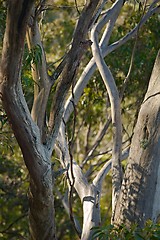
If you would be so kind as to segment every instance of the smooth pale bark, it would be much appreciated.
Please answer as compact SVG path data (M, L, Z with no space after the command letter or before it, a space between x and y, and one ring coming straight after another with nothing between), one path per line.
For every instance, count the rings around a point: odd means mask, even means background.
M153 6L149 8L148 12L144 15L139 24L138 24L128 33L124 36L124 37L108 46L107 44L109 40L107 39L110 35L110 32L109 34L107 33L103 36L100 42L101 52L102 50L103 57L105 57L109 54L117 49L123 45L132 38L135 37L138 31L146 22L152 15L158 13L159 11L159 7L156 7L152 9ZM84 89L93 75L95 71L97 66L96 65L94 58L92 58L87 65L84 70L76 84L74 88L74 101L75 105L77 104L82 94ZM67 101L65 106L64 119L66 123L74 109L72 101L73 101L73 95L70 95L70 96ZM106 27L110 30L110 26Z
M108 161L97 174L96 176L91 183L88 182L86 177L83 173L82 170L75 161L71 162L68 146L65 135L65 128L64 124L61 124L60 132L58 137L57 144L58 155L60 156L60 160L62 165L64 168L68 168L68 176L70 179L70 181L73 181L71 171L71 165L72 163L72 167L74 176L74 187L81 200L83 207L83 224L81 236L81 240L91 240L93 232L92 228L95 227L99 226L101 222L100 211L100 201L102 188L102 184L104 179L111 167L112 161L112 160ZM123 153L121 161L127 158L128 154L128 150Z
M93 28L91 32L92 48L92 53L102 78L107 90L111 106L112 129L113 133L113 139L112 160L112 209L116 208L115 207L116 201L117 200L121 185L122 181L121 155L122 147L122 128L121 115L120 100L118 90L116 85L112 74L110 70L106 64L103 58L103 56L101 52L98 40L98 34L104 25L105 23L105 17L108 22L108 12ZM116 17L115 16L115 20L120 10L123 5L123 1L119 0L116 1L114 5L115 6L119 6L114 9ZM120 4L116 5L116 3Z
M156 222L160 213L160 209L159 205L160 201L160 179L159 175L160 169L160 89L160 52L159 52L156 59L153 71L151 77L148 89L140 110L131 145L131 149L130 153L129 160L121 190L120 196L117 204L114 219L114 223L119 224L125 223L128 226L135 221L139 226L143 226L147 219L151 219Z
M71 162L71 158L67 142L65 135L65 129L64 124L61 124L61 127L57 142L57 148L58 152L57 152L60 157L60 159L61 163L64 168L68 168L68 174L67 174L69 179L68 184L69 182L69 187L70 189L70 184L74 182L74 187L76 191L79 196L83 206L83 225L81 235L81 240L91 240L92 238L93 231L91 229L92 227L99 226L101 221L100 216L100 196L101 194L98 188L93 184L88 182L87 179L83 173L82 170L74 160L74 158ZM74 174L74 179L73 181L73 176ZM71 170L72 172L73 170L73 175L72 174Z
M93 230L91 230L92 228L96 226L100 226L101 221L100 214L100 193L98 189L93 185L91 184L88 189L88 193L86 190L86 195L83 199L83 224L81 240L91 240L92 238Z
M22 91L21 78L21 72L23 53L27 23L29 19L31 11L34 1L28 0L13 0L8 2L8 10L6 24L6 28L3 45L2 58L0 74L0 91L2 102L8 118L11 124L14 133L23 154L24 160L29 172L30 178L29 200L30 210L29 216L30 220L30 231L32 240L43 240L56 239L55 234L54 209L54 200L52 192L53 185L52 184L52 180L51 165L48 153L42 143L39 129L32 119L27 105Z

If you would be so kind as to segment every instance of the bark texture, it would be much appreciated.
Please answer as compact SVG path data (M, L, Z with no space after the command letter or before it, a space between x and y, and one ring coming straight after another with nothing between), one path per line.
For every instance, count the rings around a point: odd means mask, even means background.
M160 166L160 90L160 51L157 56L151 77L148 89L140 110L138 120L135 128L134 135L132 141L130 154L129 158L129 162L127 167L126 172L122 186L120 196L116 208L114 218L114 222L118 224L122 224L123 223L129 226L130 224L134 222L138 223L142 228L147 219L151 219L156 221L160 212L160 208L158 203L160 202L159 185L160 187L160 179L158 175Z
M54 200L52 191L53 185L51 163L51 157L55 140L57 136L62 117L65 98L69 90L71 85L74 81L80 61L85 49L89 47L91 43L86 39L88 31L93 19L100 0L88 1L87 2L81 14L75 30L71 47L62 69L62 78L58 85L51 109L49 124L50 129L50 133L47 139L44 139L45 135L43 129L44 118L49 94L52 84L46 72L46 64L45 55L42 48L40 36L37 23L34 14L34 0L10 0L8 3L8 10L2 55L1 69L0 74L0 92L3 105L19 145L22 151L25 163L29 172L30 178L29 203L30 209L29 220L30 218L30 231L32 240L45 240L56 239L55 233ZM39 45L42 50L42 65L38 67L34 66L33 78L39 86L34 89L34 101L31 115L24 97L21 82L21 72L24 46L26 30L32 12L32 25L30 22L28 29L28 42L29 48Z
M34 2L33 0L13 0L8 2L8 10L6 24L6 29L4 38L0 76L0 93L3 105L6 112L19 145L22 151L25 163L28 169L30 177L30 191L29 195L30 211L30 224L31 240L43 240L56 239L55 234L54 211L54 202L52 192L53 187L52 182L51 165L48 153L42 143L40 131L37 125L33 122L23 94L21 82L21 72L23 53L26 30L27 25Z
M53 149L56 137L57 137L62 117L64 113L64 108L66 97L68 93L71 86L75 84L75 80L81 59L85 51L90 47L91 43L92 42L87 39L87 35L90 27L93 21L99 4L100 4L101 0L95 0L93 1L91 0L86 2L86 4L83 9L80 16L73 36L73 40L71 46L71 48L67 54L63 68L62 77L57 86L56 93L53 100L49 119L49 131L50 133L48 137L47 142L48 148Z

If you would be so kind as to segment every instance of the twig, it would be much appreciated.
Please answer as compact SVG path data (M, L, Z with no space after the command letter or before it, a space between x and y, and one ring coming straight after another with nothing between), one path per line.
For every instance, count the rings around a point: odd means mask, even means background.
M93 155L94 152L99 145L99 144L103 138L111 122L111 118L110 117L104 125L100 133L99 133L97 138L95 142L90 149L90 150L87 155L82 162L81 166L83 169L83 167L87 162Z
M126 88L126 86L130 78L131 72L133 67L133 63L136 49L138 41L140 26L139 24L137 29L136 36L136 37L132 52L130 64L128 72L124 80L123 87L120 94L120 99L122 100L124 96L124 92ZM144 17L146 8L147 0L145 0L143 11L140 22L141 22L143 17Z
M73 124L72 133L71 137L69 141L68 146L70 158L70 167L71 179L69 181L70 186L69 193L69 206L70 214L70 218L73 223L74 228L76 231L80 239L80 234L78 230L77 229L75 222L74 216L73 214L72 201L74 188L75 180L74 172L73 167L73 161L72 150L74 137L76 124L76 115L77 117L76 111L76 107L74 103L74 91L73 93L74 85L74 80L72 83L72 99L73 99L72 101L74 112ZM69 178L69 175L68 176Z
M108 161L104 164L104 165L100 170L96 176L93 181L94 185L99 189L100 192L102 186L102 182L104 178L107 174L111 168L111 167L113 163L113 159L112 159ZM130 147L127 148L127 149L123 151L122 155L120 160L122 161L126 159L129 155L129 153Z
M7 228L0 232L0 233L4 234L5 233L11 228L19 221L28 215L28 212L25 213L19 217L10 224L9 224Z
M75 6L78 14L80 15L80 12L78 7L77 0L75 0Z

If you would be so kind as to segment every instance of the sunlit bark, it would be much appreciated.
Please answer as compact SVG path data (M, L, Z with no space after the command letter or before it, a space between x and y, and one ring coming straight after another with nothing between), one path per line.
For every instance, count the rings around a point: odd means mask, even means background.
M156 222L160 213L159 203L160 199L159 189L160 183L159 173L160 165L160 90L160 51L157 56L157 57L151 77L148 89L143 102L140 110L131 145L131 149L128 163L124 179L121 190L121 192L116 209L115 215L114 222L118 224L122 224L123 223L129 226L130 224L136 222L142 227L147 219L151 219Z

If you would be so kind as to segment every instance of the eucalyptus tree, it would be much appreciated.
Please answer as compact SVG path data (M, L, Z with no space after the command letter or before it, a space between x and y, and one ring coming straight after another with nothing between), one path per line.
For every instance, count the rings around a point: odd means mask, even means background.
M132 38L137 36L141 28L152 15L159 12L158 0L142 5L142 15L138 23L126 35L114 42L110 43L112 32L122 9L126 3L122 0L118 0L113 3L109 3L105 0L80 1L83 6L80 11L76 1L75 5L79 15L69 48L66 47L66 53L62 60L53 72L49 75L45 50L41 36L39 16L45 10L55 4L50 1L19 0L9 0L7 4L7 10L6 27L3 44L0 76L1 86L0 91L2 103L22 153L30 178L30 188L28 196L29 202L29 222L31 239L56 239L56 232L54 198L53 194L54 182L57 173L52 166L52 156L54 149L59 158L63 171L67 178L69 199L67 209L74 226L79 237L84 240L92 238L92 228L101 224L100 203L103 180L112 167L112 222L118 224L125 223L129 226L134 220L142 226L149 217L156 222L160 213L159 204L159 158L159 91L156 91L159 87L159 54L157 57L150 81L149 87L144 100L142 104L131 145L131 151L127 150L122 151L122 140L123 136L122 127L121 102L125 88L132 66L132 62L120 94L112 73L107 64L106 56L128 42ZM101 75L109 101L108 107L111 111L91 149L82 164L78 164L72 152L73 135L70 142L66 135L66 125L73 111L77 116L76 106L85 88L97 68ZM96 173L96 175L90 183L87 176L83 171L83 166L88 160L90 156L101 141L109 127L111 127L113 136L111 141L112 157ZM31 71L34 84L34 94L32 108L28 107L23 91L21 77L25 42L26 40L30 54ZM72 211L72 194L75 189L82 203L83 209L83 227L80 226ZM80 65L87 50L91 48L92 57L81 74ZM124 176L122 169L121 160L128 158L128 163ZM73 134L75 129L75 121L73 127ZM53 103L48 104L51 98ZM48 122L45 120L48 115Z

